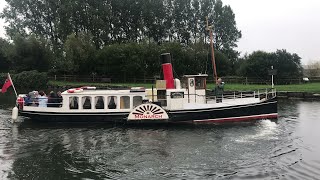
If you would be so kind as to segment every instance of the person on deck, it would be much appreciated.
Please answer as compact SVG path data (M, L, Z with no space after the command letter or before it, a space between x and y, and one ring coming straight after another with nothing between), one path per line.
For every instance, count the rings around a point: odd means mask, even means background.
M28 106L32 103L31 98L29 94L27 94L24 98L25 107L26 106Z
M48 99L46 96L47 95L43 92L45 91L40 91L39 94L40 96L38 98L39 106L37 107L47 107Z
M217 83L214 90L214 93L216 97L216 103L221 103L222 101L223 94L224 90L224 81L223 83L221 78L220 77L217 81Z
M31 106L37 107L39 104L38 99L40 96L38 92L39 91L33 91L29 93L31 102L30 105Z
M48 98L48 102L47 107L57 107L57 98L54 92L52 91L51 91Z
M61 91L58 91L57 93L56 100L57 106L55 107L62 107L62 103L63 99L61 93Z

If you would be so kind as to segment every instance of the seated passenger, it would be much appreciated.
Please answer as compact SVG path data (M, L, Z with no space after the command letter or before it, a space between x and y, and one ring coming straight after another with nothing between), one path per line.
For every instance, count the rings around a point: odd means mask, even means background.
M114 100L114 97L112 96L108 105L108 108L111 109L116 109L116 104Z
M83 107L83 109L91 109L91 103L90 98L87 97L84 102Z
M104 109L104 102L102 97L99 97L96 104L95 108L98 109Z
M56 103L57 99L55 93L52 91L51 91L48 98L48 102L47 106L50 107L57 107L57 101Z
M29 94L27 94L24 98L24 105L27 106L31 105L32 101L31 102L31 98Z
M47 107L48 98L47 98L45 93L42 91L40 91L39 93L40 97L39 95L38 98L39 106L37 107Z
M30 105L30 106L34 106L35 107L39 105L38 98L39 96L40 98L38 91L33 91L29 93L30 97L30 102L31 100Z
M62 107L62 103L63 99L60 91L58 91L57 94L56 98L58 99L56 99L57 107Z
M78 98L76 97L72 97L72 99L70 99L70 104L69 105L70 109L78 109Z

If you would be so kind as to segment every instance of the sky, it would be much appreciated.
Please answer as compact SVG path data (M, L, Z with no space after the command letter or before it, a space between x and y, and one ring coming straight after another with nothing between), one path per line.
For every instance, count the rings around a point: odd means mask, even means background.
M285 49L291 53L297 53L302 59L302 64L307 64L313 61L320 61L320 0L307 0L303 1L299 0L222 0L224 4L230 5L234 12L236 17L237 27L242 31L242 37L238 43L238 49L242 54L246 53L250 53L256 50L263 50L268 52L272 52L278 49Z
M303 1L299 0L222 0L225 5L230 5L235 14L238 29L242 31L242 37L239 41L237 50L240 51L242 55L258 50L263 50L269 52L273 52L279 49L285 49L291 53L297 53L302 59L302 64L308 64L315 61L320 61L320 0L307 0ZM0 37L5 37L4 20L0 18ZM4 0L0 0L0 10L1 12L6 4Z

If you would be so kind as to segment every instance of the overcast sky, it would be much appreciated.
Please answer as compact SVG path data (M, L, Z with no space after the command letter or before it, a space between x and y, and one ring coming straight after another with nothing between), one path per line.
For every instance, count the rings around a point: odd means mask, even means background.
M243 53L247 52L249 53L256 50L274 51L277 49L286 49L291 53L296 52L302 59L302 63L305 64L311 61L320 60L320 0L307 0L303 1L299 0L223 0L224 4L229 4L233 10L236 16L237 26L242 32L242 37L239 41L237 49Z
M320 0L307 0L303 1L299 0L222 0L225 4L229 4L233 10L236 16L237 26L242 32L242 37L238 43L238 49L243 54L247 52L250 53L256 50L262 50L270 52L279 49L286 49L291 53L296 52L302 59L302 63L306 64L312 61L320 61ZM4 21L0 18L0 36L5 37L4 25ZM5 5L5 0L0 0L0 10L2 10Z

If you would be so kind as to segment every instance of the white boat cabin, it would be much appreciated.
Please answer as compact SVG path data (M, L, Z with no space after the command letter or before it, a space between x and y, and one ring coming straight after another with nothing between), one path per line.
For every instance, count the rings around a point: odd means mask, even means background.
M146 89L142 88L133 88L126 90L111 90L89 89L84 89L78 88L78 91L70 90L65 91L61 94L63 99L61 107L47 107L23 106L23 110L31 111L64 112L131 112L136 107L143 103L152 102L160 106L167 111L174 110L197 109L203 108L207 108L254 103L261 101L260 95L261 93L254 93L249 95L237 94L229 95L223 97L223 101L221 103L217 103L214 97L207 97L206 92L207 86L206 82L207 74L201 74L197 75L187 75L183 76L181 84L179 79L174 79L174 89L166 89L166 80L157 80L155 88Z

